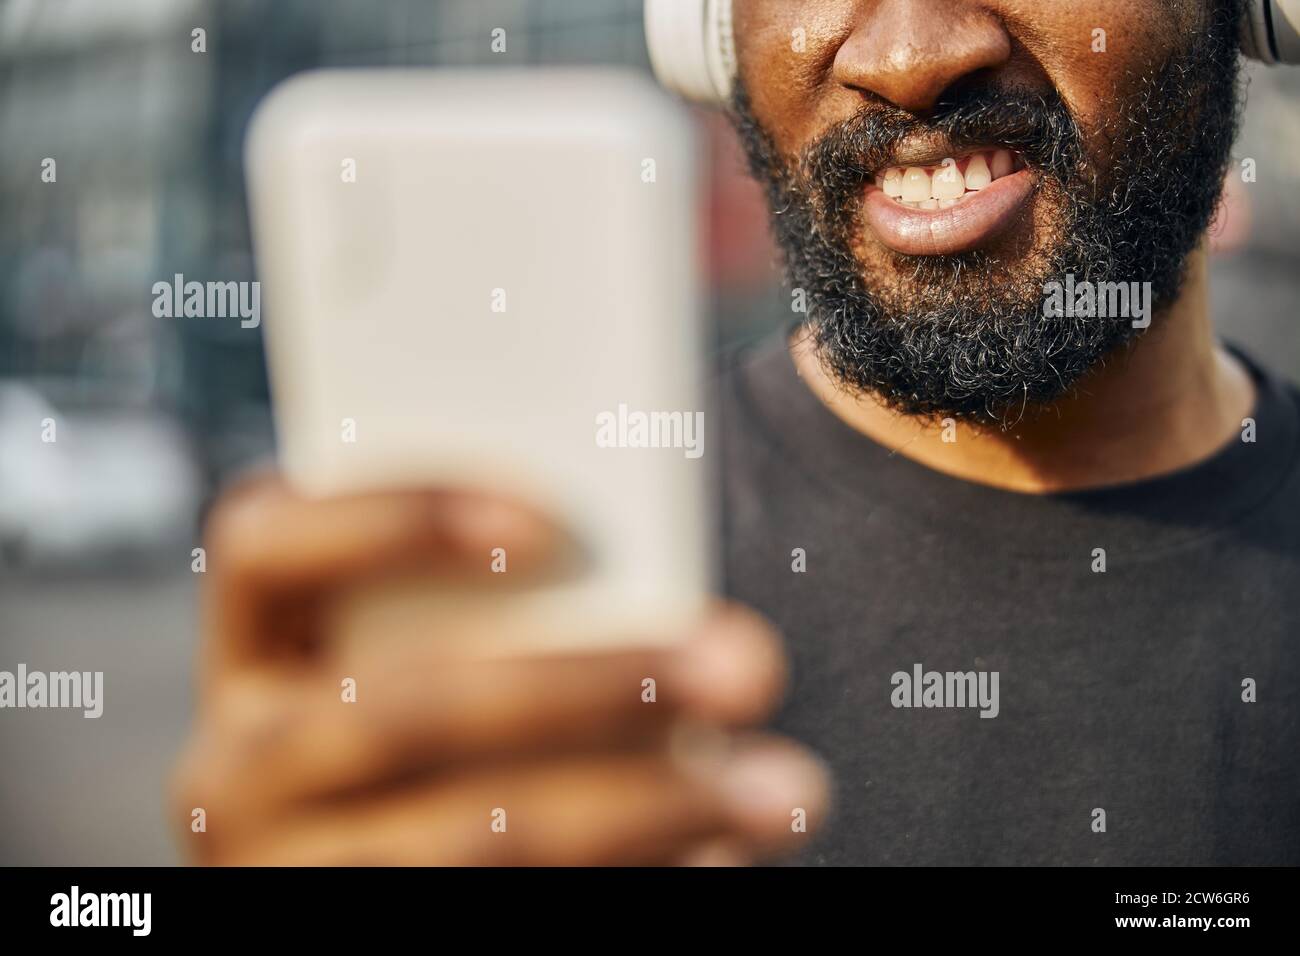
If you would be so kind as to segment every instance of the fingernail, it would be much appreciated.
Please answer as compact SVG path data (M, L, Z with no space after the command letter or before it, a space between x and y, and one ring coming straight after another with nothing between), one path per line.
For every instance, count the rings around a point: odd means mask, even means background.
M720 839L701 844L686 853L681 862L683 867L738 867L747 866L750 862L750 858L734 840Z
M750 633L735 625L713 624L705 634L682 647L676 678L689 709L700 716L727 721L756 719L768 711L775 701L780 683L781 666L778 658Z
M537 522L529 514L513 503L493 497L486 496L465 506L457 508L453 513L458 522L458 532L467 537L477 539L489 538L512 539L522 534L535 533Z
M731 808L743 820L756 827L765 829L788 825L799 810L806 816L819 814L825 800L826 774L820 763L809 755L793 747L767 744L738 752L727 761L717 779L717 784Z
M533 559L545 558L547 574L571 574L587 565L587 554L582 544L567 531L515 502L493 497L485 497L455 510L455 532L463 544L476 547L488 544L504 548L508 546L512 556L524 556L532 571Z

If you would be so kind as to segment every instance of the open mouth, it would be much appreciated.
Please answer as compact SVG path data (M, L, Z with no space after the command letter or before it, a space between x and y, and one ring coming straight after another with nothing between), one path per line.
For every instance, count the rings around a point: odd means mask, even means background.
M1019 154L1005 147L973 152L959 158L948 158L937 164L926 166L889 167L876 175L875 184L888 196L904 206L931 210L952 207L989 186L994 182L1026 167Z
M898 252L911 255L939 255L965 251L983 245L1007 229L1017 218L1034 189L1036 175L1016 151L1003 147L976 148L962 155L914 165L888 167L877 172L872 183L867 186L863 211L868 227L881 242Z

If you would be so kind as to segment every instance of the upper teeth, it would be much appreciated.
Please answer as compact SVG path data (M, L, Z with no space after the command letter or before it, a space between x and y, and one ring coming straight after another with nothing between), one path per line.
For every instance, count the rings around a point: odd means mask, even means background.
M985 188L993 181L1010 174L1017 168L1019 158L1008 149L996 149L973 154L961 160L946 159L936 167L889 167L876 177L876 184L889 196L907 205L924 208L945 208L973 192Z
M992 182L990 167L982 155L976 155L970 162L966 171L966 188L977 191L986 187Z

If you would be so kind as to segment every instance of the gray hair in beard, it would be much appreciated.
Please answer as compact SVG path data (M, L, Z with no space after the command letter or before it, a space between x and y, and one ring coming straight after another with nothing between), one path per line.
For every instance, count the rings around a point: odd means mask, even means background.
M1045 92L969 85L942 100L924 119L883 104L868 104L787 162L754 115L743 83L735 88L732 116L753 173L764 187L790 286L804 290L808 304L807 324L824 367L843 387L872 393L899 412L928 418L953 417L1005 427L1068 394L1081 377L1144 332L1125 317L1044 316L1044 285L1072 273L1076 282L1149 282L1156 312L1177 299L1191 254L1214 216L1241 114L1237 36L1241 0L1218 0L1204 29L1189 38L1188 45L1149 76L1137 77L1107 129L1112 159L1101 173L1090 165L1079 126L1054 90ZM981 251L939 256L891 255L907 288L877 289L852 249L866 185L905 137L937 130L958 146L997 143L1015 148L1040 175L1039 192L1059 213L1058 242L1031 264Z

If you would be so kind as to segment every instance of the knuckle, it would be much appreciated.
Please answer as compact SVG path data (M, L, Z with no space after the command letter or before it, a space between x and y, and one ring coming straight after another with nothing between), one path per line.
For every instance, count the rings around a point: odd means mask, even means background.
M170 809L169 816L179 825L184 825L188 830L194 808L202 805L209 790L209 781L205 779L201 761L197 759L192 746L182 756L167 781L167 804Z
M770 715L781 698L785 683L786 669L784 651L773 627L756 612L738 605L724 604L702 622L692 639L673 651L672 667L683 691L683 706L702 715L729 723L752 723Z
M252 680L243 680L219 686L208 701L199 724L168 781L173 815L188 827L195 810L201 808L210 816L219 815L226 819L247 809L261 768L271 765L293 726L293 717L285 702L285 695L260 686Z
M228 762L236 767L252 765L282 747L288 739L297 721L295 702L297 697L290 682L268 677L250 676L227 682L217 690L211 702L210 715L213 734Z
M205 757L206 747L196 741L189 745L168 780L167 797L169 816L181 837L182 845L191 857L202 863L208 863L220 849L222 829L216 828L210 832L207 827L208 818L217 813L224 802L222 775L213 772L212 762Z
M206 520L204 536L205 546L210 554L220 555L221 560L215 566L219 572L235 572L257 564L258 557L267 538L267 526L276 506L275 480L266 476L244 480L230 487L217 499Z
M774 624L754 609L741 604L729 604L722 610L717 626L725 630L730 640L734 641L738 651L737 656L743 663L738 672L750 689L756 704L771 706L781 698L787 681L788 663L782 639Z

